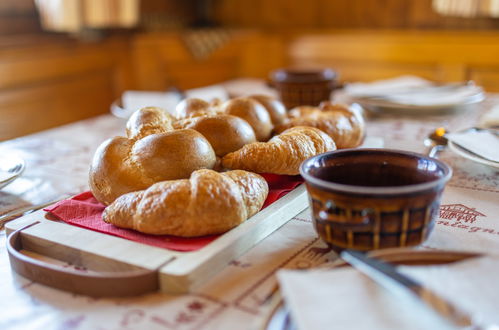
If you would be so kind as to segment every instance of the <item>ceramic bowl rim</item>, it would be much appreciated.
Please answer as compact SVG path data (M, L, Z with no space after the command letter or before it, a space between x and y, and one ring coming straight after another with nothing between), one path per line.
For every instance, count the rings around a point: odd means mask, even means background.
M419 192L433 188L441 185L443 186L450 180L453 171L451 167L438 159L429 157L418 153L402 150L379 148L354 148L350 149L342 149L319 154L308 159L303 162L300 167L300 173L304 180L323 189L356 194L387 195L395 195ZM320 158L327 157L332 154L336 155L340 154L357 153L359 152L372 153L380 153L391 154L399 156L412 157L423 159L436 163L439 167L443 169L444 174L437 179L422 183L399 186L384 186L380 187L352 185L336 183L317 178L308 173L306 168L311 168L311 164Z

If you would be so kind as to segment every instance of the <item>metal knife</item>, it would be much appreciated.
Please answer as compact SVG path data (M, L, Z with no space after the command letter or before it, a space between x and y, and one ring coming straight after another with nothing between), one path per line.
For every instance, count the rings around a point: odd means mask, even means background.
M53 204L57 202L70 197L70 195L64 195L57 198L54 198L35 205L31 205L15 209L4 214L0 215L0 229L5 222L12 220L19 217L33 212Z
M341 254L342 259L375 281L389 290L402 294L416 298L452 324L460 328L485 329L499 329L497 326L479 326L473 323L469 314L463 311L448 301L439 296L413 279L397 271L395 267L389 264L367 256L361 252L349 250L344 250Z

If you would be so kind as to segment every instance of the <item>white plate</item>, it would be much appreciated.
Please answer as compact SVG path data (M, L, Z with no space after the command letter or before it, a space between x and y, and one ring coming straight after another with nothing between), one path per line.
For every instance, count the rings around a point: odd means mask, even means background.
M463 157L473 161L476 162L493 167L498 168L499 168L499 162L495 162L484 158L477 155L465 149L451 141L449 141L448 144L449 149L455 153Z
M0 189L4 187L13 181L22 174L25 168L25 164L24 160L18 157L10 155L4 155L0 157Z
M397 95L377 98L378 97L357 97L353 96L353 101L362 105L368 109L377 112L389 111L390 112L423 112L446 111L452 111L467 106L482 102L485 98L485 94L481 88L472 85L468 86L456 85L446 85L439 87L434 87L437 92L422 94L414 99L415 95L419 95L416 90L413 96L407 92L405 98L410 97L404 101L404 97L400 98L400 102L396 100ZM457 97L453 102L448 98L454 94L454 89ZM466 96L462 95L457 98L458 93L463 93L462 90L465 90ZM411 101L410 96L413 99L414 105ZM444 92L439 92L440 87ZM431 103L429 100L435 100Z
M426 112L443 110L450 111L460 107L476 104L482 102L485 98L484 94L480 93L473 96L469 98L465 101L460 103L436 104L434 105L415 105L399 103L394 102L386 100L378 99L354 98L353 101L360 104L366 108L381 111L387 110L392 111L424 111Z

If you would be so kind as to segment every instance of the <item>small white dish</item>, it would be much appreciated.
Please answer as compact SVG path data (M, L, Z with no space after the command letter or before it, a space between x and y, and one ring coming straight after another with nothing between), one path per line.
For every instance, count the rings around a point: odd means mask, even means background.
M499 131L492 129L488 129L473 127L453 133L446 134L449 149L456 154L463 157L476 162L493 167L499 168Z
M121 98L116 100L111 104L110 109L111 113L118 118L127 119L137 110L145 107L152 106L162 108L166 113L174 114L176 105L181 101L182 95L176 91L167 92L145 91L135 91L131 90L124 92Z
M453 152L459 155L472 161L493 167L498 168L499 168L499 162L495 162L484 158L477 155L462 147L451 141L449 141L448 144L449 149Z
M12 182L22 174L25 168L25 164L24 160L16 156L8 155L0 155L0 189L4 187Z

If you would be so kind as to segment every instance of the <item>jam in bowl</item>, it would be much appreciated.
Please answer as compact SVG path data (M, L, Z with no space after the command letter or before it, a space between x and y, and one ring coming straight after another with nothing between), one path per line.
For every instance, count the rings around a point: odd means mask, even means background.
M445 186L452 174L451 168L441 161L415 153L385 149L344 149L317 155L305 161L300 168L301 174L305 180L312 210L314 226L320 237L336 251L348 248L365 251L386 248L412 246L420 244L428 237L434 226L436 217L439 211L440 199Z

